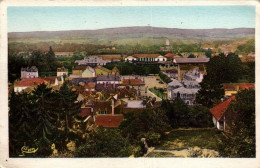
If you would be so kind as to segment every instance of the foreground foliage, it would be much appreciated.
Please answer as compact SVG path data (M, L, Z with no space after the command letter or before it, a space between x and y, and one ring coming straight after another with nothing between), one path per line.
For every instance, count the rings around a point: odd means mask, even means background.
M255 91L251 89L249 90L242 90L237 94L236 98L230 106L227 111L227 131L226 136L222 138L222 142L220 148L223 155L230 157L255 157L256 152L255 147L256 149L255 142Z

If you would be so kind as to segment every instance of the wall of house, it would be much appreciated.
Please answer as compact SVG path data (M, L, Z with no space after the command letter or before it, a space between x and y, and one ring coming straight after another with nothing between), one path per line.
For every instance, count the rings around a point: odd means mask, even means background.
M159 61L162 62L168 60L166 58L162 56L157 56L159 57L155 58L155 61Z
M67 76L68 76L68 72L57 72L57 76L63 76L65 74Z
M75 75L82 75L83 70L72 70L72 74Z
M38 72L30 72L22 71L21 74L21 79L28 78L38 78Z
M102 69L96 68L95 70L96 76L103 75L109 75L109 72L101 70Z
M28 87L26 86L22 87L14 87L14 92L20 92Z
M94 73L88 69L87 68L84 72L83 70L82 77L87 77L85 78L90 77L95 77L95 73Z
M225 96L231 96L238 93L236 92L238 91L225 91Z

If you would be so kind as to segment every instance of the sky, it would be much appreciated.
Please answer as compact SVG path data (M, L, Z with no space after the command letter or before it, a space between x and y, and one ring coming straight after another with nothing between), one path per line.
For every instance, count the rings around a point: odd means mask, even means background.
M8 7L7 11L8 27L8 32L48 31L71 30L88 30L118 27L143 26L163 27L172 28L199 29L218 28L255 28L255 6L164 6L156 7L150 6L126 7L104 7L98 6L100 7Z

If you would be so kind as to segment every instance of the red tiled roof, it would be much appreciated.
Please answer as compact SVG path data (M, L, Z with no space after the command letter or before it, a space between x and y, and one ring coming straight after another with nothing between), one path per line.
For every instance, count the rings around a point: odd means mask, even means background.
M114 127L118 127L123 119L123 115L97 115L95 119L95 124L98 126L113 128Z
M86 70L87 68L87 66L76 66L72 69L75 70Z
M88 83L84 85L84 88L88 89L93 88L95 88L96 83L88 82L90 83Z
M253 83L223 83L223 89L226 90L232 90L236 91L237 90L237 86L239 90L248 89L252 88L253 89L255 88L255 84Z
M165 56L169 58L172 57L176 56L176 54L172 53L167 53Z
M134 54L131 56L138 58L156 58L161 55L159 54Z
M122 81L122 85L145 85L145 84L142 80L138 79L123 79Z
M58 77L43 77L39 78L42 79L50 83L55 83L55 79Z
M78 115L81 117L85 117L91 115L91 108L81 108L81 111Z
M44 82L48 82L46 80L39 78L26 78L24 79L20 80L22 81L15 82L14 86L15 85L17 87L32 86L38 85Z
M239 84L239 89L242 89L240 90L245 89L251 89L249 88L254 89L255 88L255 84L253 83L241 83L243 84Z
M218 120L221 120L223 115L228 107L231 103L231 101L235 99L235 96L232 97L225 101L217 105L210 109L210 111L214 117Z

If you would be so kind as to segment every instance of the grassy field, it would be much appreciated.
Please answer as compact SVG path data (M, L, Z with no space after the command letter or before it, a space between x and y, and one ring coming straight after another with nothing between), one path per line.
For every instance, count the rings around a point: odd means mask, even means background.
M213 128L208 128L210 129L176 129L171 131L168 135L166 139L157 147L158 149L169 150L176 150L188 148L197 146L197 147L205 149L209 149L216 150L218 149L218 143L222 135L221 133L217 131Z

